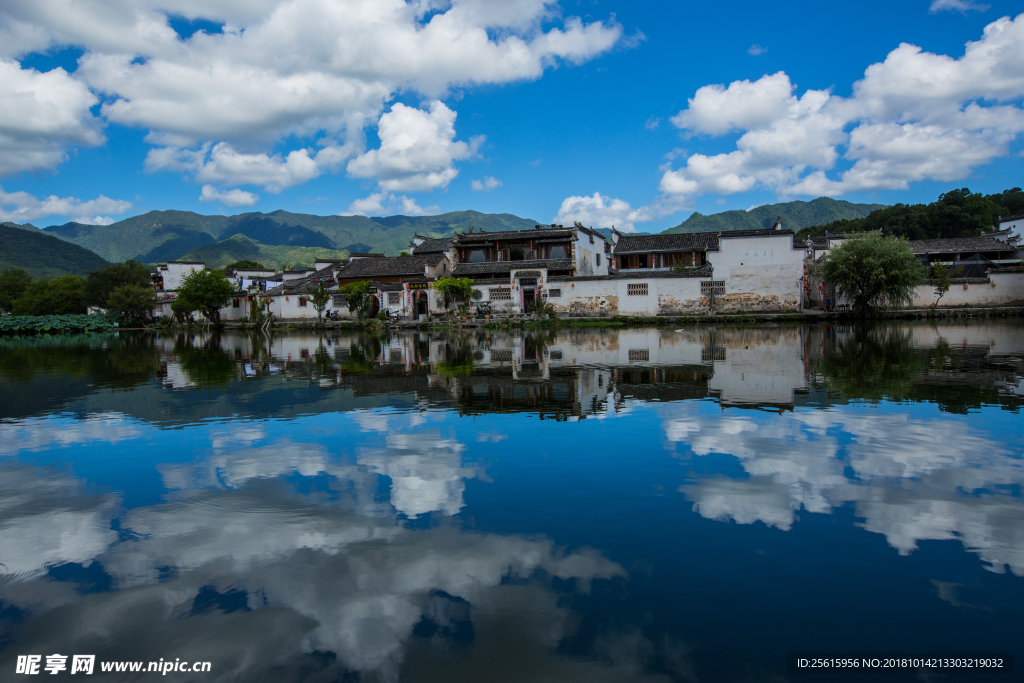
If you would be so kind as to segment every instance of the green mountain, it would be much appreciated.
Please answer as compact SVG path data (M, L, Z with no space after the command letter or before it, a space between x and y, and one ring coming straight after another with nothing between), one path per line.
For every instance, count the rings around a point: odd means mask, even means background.
M759 206L748 211L735 210L709 215L704 215L696 212L680 225L664 231L666 233L683 233L759 229L770 229L777 218L781 215L784 228L797 231L803 228L830 223L838 220L861 218L878 209L887 208L884 204L856 204L843 200L821 197L808 202L800 201Z
M347 257L349 252L345 250L336 250L320 247L298 246L272 246L263 244L243 234L237 234L225 240L200 247L184 255L180 260L193 261L202 261L210 268L219 268L241 260L251 260L270 268L280 269L287 265L298 263L311 267L317 258L340 259Z
M111 261L121 261L131 258L150 263L180 259L200 248L224 241L236 235L243 235L266 247L315 248L333 250L345 249L350 245L369 246L373 251L396 255L407 248L411 239L416 233L439 238L472 226L485 230L529 229L537 222L508 214L485 214L473 211L451 212L435 216L401 216L379 217L351 216L320 216L292 213L280 210L266 214L255 212L229 216L206 216L186 211L154 211L105 226L71 223L46 229L47 233L92 250Z
M21 268L34 278L58 276L69 273L83 275L89 271L108 265L104 259L87 249L64 241L37 229L28 229L23 226L6 223L0 225L0 270L11 268Z

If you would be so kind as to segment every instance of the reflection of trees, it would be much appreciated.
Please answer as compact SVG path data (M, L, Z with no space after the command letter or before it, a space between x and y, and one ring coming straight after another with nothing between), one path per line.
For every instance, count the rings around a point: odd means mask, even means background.
M438 373L446 376L468 376L473 374L473 350L469 343L468 334L450 335L446 341L444 359L438 363Z
M156 373L160 365L158 351L149 335L98 335L85 335L0 339L0 353L4 357L0 367L0 377L12 381L28 381L38 375L59 375L75 377L90 377L95 386L120 389L133 387L148 382Z
M936 403L942 411L963 414L987 404L1016 409L1023 403L1019 398L999 393L999 381L1017 376L1013 367L994 365L984 348L953 350L946 340L940 339L933 348L914 348L911 328L904 326L854 326L847 335L839 335L816 367L816 371L822 375L828 388L846 399L891 400L905 400Z
M342 364L342 373L349 375L366 375L372 373L373 365L380 348L379 339L371 335L359 335L350 345L348 356Z
M236 366L234 358L224 351L220 346L219 335L213 335L200 346L195 345L192 339L179 334L174 347L174 352L186 377L197 386L220 386L229 384L235 377Z
M914 348L909 330L903 327L862 325L854 327L851 335L837 341L835 348L822 359L819 369L830 389L848 399L865 399L876 401L884 399L899 400L908 397L914 382L927 367L923 354Z

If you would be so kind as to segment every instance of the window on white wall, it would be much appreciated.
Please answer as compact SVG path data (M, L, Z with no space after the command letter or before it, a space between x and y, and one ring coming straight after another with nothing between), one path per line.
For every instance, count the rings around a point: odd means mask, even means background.
M491 301L511 301L511 289L505 289L493 288L489 290L489 296Z
M388 292L388 305L399 305L401 302L401 293L397 292Z
M601 266L601 255L602 254L599 253L595 254L596 262L596 266Z
M549 298L558 298L562 296L562 294L561 289L550 289L549 292Z
M648 283L640 283L638 284L627 284L627 295L634 296L648 296Z

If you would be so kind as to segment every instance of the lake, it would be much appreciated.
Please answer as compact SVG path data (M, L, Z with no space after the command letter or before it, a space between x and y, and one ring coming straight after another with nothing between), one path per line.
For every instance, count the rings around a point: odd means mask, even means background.
M102 662L175 663L167 681L607 681L1020 680L1018 674L983 671L790 672L792 653L1013 653L1024 639L1024 428L1024 322L1010 320L975 323L527 330L344 335L83 336L0 339L0 669L9 681L37 655L41 674L51 655L95 655L95 680L152 680L155 673L103 672ZM177 662L210 662L209 672L182 672Z

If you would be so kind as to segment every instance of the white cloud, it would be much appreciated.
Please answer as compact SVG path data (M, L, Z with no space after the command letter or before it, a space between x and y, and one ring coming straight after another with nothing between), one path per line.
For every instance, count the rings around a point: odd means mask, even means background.
M0 101L0 176L43 169L52 169L67 158L67 148L78 145L91 147L105 142L98 120L90 113L90 109L99 99L83 84L59 68L43 73L30 69L24 69L14 60L0 58L0 92L4 93Z
M746 51L753 56L758 56L768 51L766 48L758 44L752 44L750 48Z
M473 180L471 183L471 189L474 191L478 191L489 192L497 188L502 186L502 182L494 177L486 176L481 180Z
M354 200L350 205L347 211L338 215L382 215L386 212L383 205L389 198L389 193L383 192L374 193L365 198Z
M453 165L453 161L471 158L483 141L482 137L475 138L469 143L454 140L456 113L439 100L431 102L427 111L396 103L390 111L381 116L377 131L381 142L379 149L369 151L350 161L347 167L348 173L357 177L376 177L379 187L385 191L430 191L438 187L444 188L459 174Z
M40 0L29 3L7 3L0 11L0 56L14 57L59 46L74 45L84 50L74 80L60 70L30 77L42 89L63 91L61 97L40 100L64 122L31 158L15 149L2 156L14 165L5 172L52 166L62 159L67 144L100 144L88 110L103 95L102 115L111 122L150 130L149 140L160 146L194 150L203 143L226 143L248 155L256 144L265 146L290 136L342 138L361 150L364 124L377 118L387 102L401 91L431 98L445 96L451 88L537 79L559 63L580 64L623 42L623 29L615 20L585 22L575 17L563 17L552 0L523 0L498 4L468 0L440 3L393 0L262 0L247 3L152 0L84 0L69 5L63 0ZM285 169L286 182L267 169L255 174L264 188L281 188L314 177L307 150L299 149L254 165L302 167ZM223 23L222 32L198 32L182 40L168 22L171 14ZM451 178L450 165L416 174L420 187L444 187ZM381 153L354 168L386 174L403 165ZM0 121L46 121L30 108L19 114L16 104ZM383 177L382 189L402 191L413 188L417 181ZM6 82L18 64L6 61L0 83L5 94L19 91ZM239 179L220 180L212 176L197 181L239 184ZM150 163L150 168L170 169L167 164Z
M115 221L108 214L123 214L133 206L130 202L110 199L102 195L93 200L83 201L73 197L60 197L53 195L40 199L23 191L7 193L0 186L0 221L28 222L52 216L61 216L82 223L106 225Z
M207 184L202 187L202 191L199 200L203 202L216 201L228 206L252 206L259 200L259 196L253 193L237 189L233 189L225 191L218 190L211 185Z
M807 90L800 97L783 71L754 81L736 81L728 86L712 85L700 87L686 108L671 119L674 125L693 134L717 136L742 130L734 151L715 155L692 154L679 169L665 168L660 187L665 194L688 197L705 193L730 194L761 187L782 195L839 195L850 191L906 188L910 182L927 179L950 181L965 177L978 167L1008 153L1010 144L1024 132L1024 112L1018 103L1024 95L1024 76L1018 66L1024 58L1024 14L1015 20L1005 17L986 26L981 40L968 43L961 58L924 52L918 47L904 43L890 53L883 62L870 65L848 99L820 90ZM840 159L853 165L830 176Z
M929 8L929 12L933 14L942 11L955 11L966 14L970 10L983 11L989 10L990 5L977 3L973 0L933 0Z
M356 153L356 149L352 144L344 145L328 144L312 155L309 149L293 150L285 156L262 153L241 153L226 141L213 145L206 144L195 150L172 147L153 148L149 151L145 163L145 170L150 173L162 170L182 171L191 174L198 182L215 183L228 185L249 184L261 186L274 193L317 177L326 171L338 168L344 161Z
M563 200L558 213L551 221L557 224L571 224L577 221L585 225L601 228L613 227L623 232L631 232L635 230L635 223L648 222L682 210L683 206L680 202L671 200L659 200L652 204L634 209L624 200L601 195L596 191L593 196L570 196Z
M337 215L391 215L398 214L410 216L433 215L440 213L440 207L435 205L421 208L414 199L406 196L385 192L372 193L366 198L354 200L346 210Z

